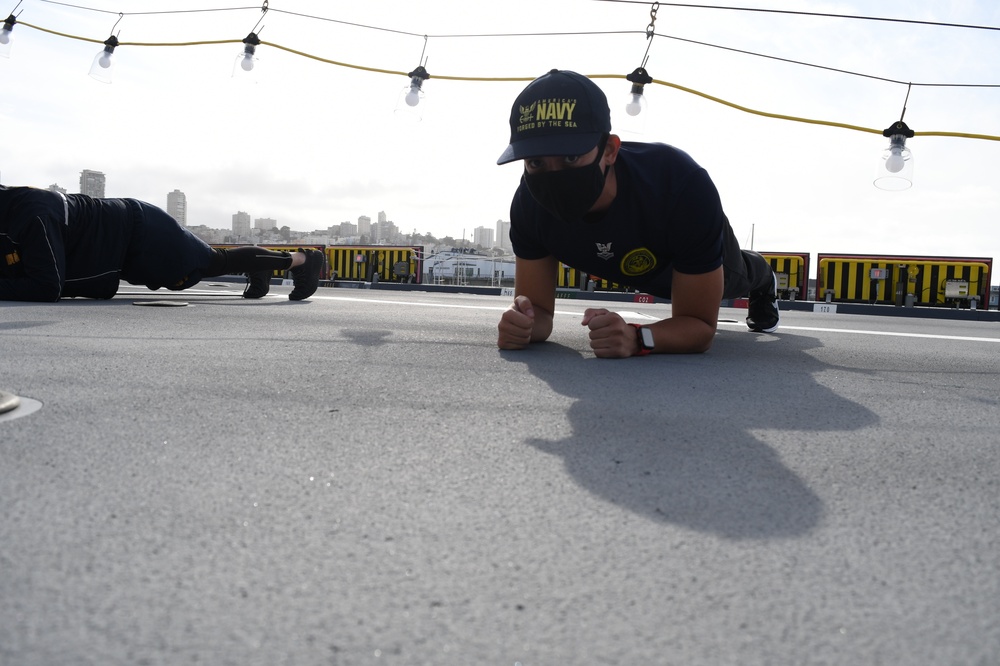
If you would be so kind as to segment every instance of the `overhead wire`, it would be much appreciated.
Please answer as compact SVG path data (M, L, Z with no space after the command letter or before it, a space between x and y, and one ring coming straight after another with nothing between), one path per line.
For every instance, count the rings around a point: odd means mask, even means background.
M669 39L770 59L908 86L998 88L1000 84L951 84L906 82L727 47L670 35L631 30L622 31L464 34L435 35L413 33L326 18L268 7L265 0L264 10L369 29L413 36L443 38L525 37L624 34L653 34ZM806 118L754 109L681 85L653 78L653 83L700 97L749 114L789 121L828 126L869 133L882 134L883 130L833 121ZM802 15L914 23L950 27L994 30L998 28L957 24L946 24L924 21L779 10L770 10L660 2L656 5L708 9L729 9L741 11L761 11ZM272 42L261 40L260 44L323 63L374 73L408 76L407 72L355 64L329 59ZM248 10L262 10L258 6L188 10L172 10L152 12L116 12L91 8L53 0L40 0L46 3L90 11L116 14L120 17L129 15ZM453 81L482 82L527 82L536 78L522 76L482 77L435 74L430 78ZM119 42L119 46L141 46L152 47L214 45L243 42L239 39L222 40L202 40L186 42ZM942 131L917 131L914 136L933 136L977 139L1000 141L1000 136L962 132ZM104 43L104 40L94 39L53 30L18 20L19 25L62 37L94 43ZM648 0L594 0L601 2L614 2L649 5ZM613 78L626 79L626 75L614 74L594 74L590 78Z
M659 2L658 5L686 8L737 11L794 15L827 18L839 18L855 20L860 20L922 25L940 27L1000 31L1000 27L940 22L911 19L902 19L890 17L879 17L821 12L810 12L798 10L786 10L762 8L723 6L667 2ZM650 4L648 0L594 0L599 2L646 5Z
M132 12L122 12L102 9L69 3L56 0L38 0L42 3L66 7L99 13L106 13L125 16L176 14L213 12L245 10L261 10L260 6L217 8L189 9L181 10L167 10Z
M790 10L667 2L657 2L658 5L682 8L764 13L885 22L966 29L1000 31L1000 26L989 26L885 17ZM131 16L250 10L260 10L262 7L254 6L135 12L117 12L68 3L57 0L38 0L43 3L69 7L82 10ZM268 8L271 12L280 13L318 20L414 36L424 36L425 33L410 32L373 26L275 8ZM476 37L499 36L524 36L575 33L488 33L486 34L428 34L429 37ZM619 4L649 5L651 0L593 0L591 1Z
M723 46L697 40L659 33L654 33L658 36L668 39L742 54L756 57L774 60L807 67L825 70L847 75L866 78L891 83L910 86L931 87L958 87L981 88L1000 88L1000 84L974 84L952 83L929 83L904 81L843 69L754 52L746 50Z

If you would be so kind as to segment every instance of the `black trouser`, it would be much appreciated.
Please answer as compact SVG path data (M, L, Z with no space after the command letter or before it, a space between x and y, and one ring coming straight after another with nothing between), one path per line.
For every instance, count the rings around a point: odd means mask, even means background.
M213 277L229 274L249 273L263 271L288 270L291 266L292 258L290 253L274 251L255 246L248 246L235 248L213 248L213 256L209 266L204 273L204 277Z
M723 298L729 299L746 297L753 293L764 291L771 292L774 288L774 275L770 265L765 258L756 252L741 249L729 224L727 222L724 240L724 278L725 282Z

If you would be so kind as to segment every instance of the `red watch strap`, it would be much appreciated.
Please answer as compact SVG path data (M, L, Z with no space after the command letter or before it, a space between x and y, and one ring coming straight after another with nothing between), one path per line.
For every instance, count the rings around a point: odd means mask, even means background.
M629 325L635 328L636 332L637 340L639 344L639 349L638 356L644 356L650 354L652 350L645 348L642 343L641 332L642 326L639 324L628 322Z

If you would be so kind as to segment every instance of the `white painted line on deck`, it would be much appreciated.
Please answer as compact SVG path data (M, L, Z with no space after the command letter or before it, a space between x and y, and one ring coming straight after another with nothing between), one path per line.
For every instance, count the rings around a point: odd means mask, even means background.
M978 342L1000 343L1000 338L913 333L818 327L788 326L782 325L777 331L800 331L838 333L877 336L915 338ZM457 304L408 300L403 301L347 296L331 296L316 294L307 300L327 300L392 305L400 305L460 309L497 311L501 312L507 309L510 305L496 306ZM199 295L222 295L219 291L202 292L192 289L181 292L157 293L148 291L140 293L128 292L119 292L118 296L176 296L180 294ZM619 314L627 320L659 321L657 317L632 311L607 308ZM719 325L745 328L745 322L730 320L720 320ZM578 317L582 316L582 311L555 310L553 314ZM288 298L282 294L270 294L266 297Z
M989 342L1000 343L1000 338L996 338L931 334L909 333L902 332L849 329L793 326L785 326L781 325L777 332L786 331L799 331L822 332L841 333L880 336L900 337L934 339L958 341ZM742 322L725 322L725 324L746 327Z
M919 338L944 340L1000 343L1000 338L911 333L887 331L794 326L781 326L777 331L799 331L822 332L897 337ZM416 301L407 301L371 299L352 297L315 296L311 298L397 305L416 305L432 307L504 311L508 306L463 305ZM657 317L632 311L607 309L618 312L624 319L658 321ZM581 311L555 310L556 315L583 316ZM727 321L720 320L719 325L735 326L745 328L745 323L738 321Z

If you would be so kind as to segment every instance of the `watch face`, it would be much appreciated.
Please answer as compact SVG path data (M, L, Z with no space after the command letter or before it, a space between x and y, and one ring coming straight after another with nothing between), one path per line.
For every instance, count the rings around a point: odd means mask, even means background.
M652 331L648 328L644 327L640 329L641 339L643 348L652 350L655 346L655 344Z

